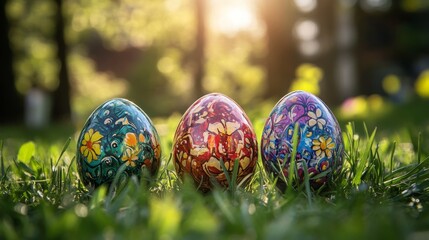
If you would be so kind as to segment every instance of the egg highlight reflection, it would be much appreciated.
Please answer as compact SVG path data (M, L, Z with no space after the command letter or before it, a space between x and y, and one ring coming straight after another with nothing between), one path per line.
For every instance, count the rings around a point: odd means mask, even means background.
M221 187L228 187L228 183L222 163L230 176L233 171L235 161L238 160L238 172L236 182L239 183L250 179L249 175L253 174L258 155L258 150L256 137L250 121L242 109L234 101L222 94L212 93L202 97L192 104L183 116L176 130L173 143L173 158L178 175L182 177L186 175L190 176L201 191L206 192L213 188L212 181L216 181Z
M148 116L136 105L130 101L125 99L118 98L107 101L94 110L84 125L77 142L77 154L76 154L78 170L83 183L89 188L94 188L102 184L112 182L121 165L126 165L125 170L123 174L127 176L132 175L140 176L145 167L152 176L156 174L160 165L161 152L158 134L153 124Z
M261 154L265 169L279 178L277 182L277 187L283 191L287 185L284 178L288 179L289 173L289 169L293 147L293 140L295 124L298 124L296 164L299 180L302 182L304 178L304 172L306 167L310 177L310 183L313 189L317 189L324 185L333 172L337 171L342 166L343 146L342 133L339 125L334 115L326 105L318 98L310 93L302 91L296 91L288 94L281 99L274 107L264 126L261 143Z

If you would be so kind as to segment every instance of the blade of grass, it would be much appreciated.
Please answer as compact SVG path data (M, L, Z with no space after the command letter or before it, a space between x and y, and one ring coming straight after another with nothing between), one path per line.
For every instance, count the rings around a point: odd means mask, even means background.
M232 172L227 169L223 160L221 158L220 163L220 164L224 173L228 184L228 188L233 196L236 189L238 173L239 164L239 160L237 159L235 159Z
M393 171L393 161L396 148L396 141L394 141L393 144L392 153L391 151L390 160L390 173L394 172Z
M120 188L120 191L117 191L116 194L109 203L109 204L106 208L107 211L111 213L116 213L125 207L125 208L129 208L128 204L125 204L127 200L130 196L132 194L137 194L137 190L139 185L136 175L132 175L127 178L127 180L124 185L121 184L125 182L119 182L119 184L121 185L117 187ZM119 181L123 179L119 178ZM137 197L131 197L134 199Z
M418 135L417 146L418 144L417 149L417 163L420 164L421 160L421 143L422 139L421 138L422 134L420 131Z
M235 190L237 186L238 173L239 165L239 159L235 159L234 164L232 175L230 189L231 191L235 192Z
M278 174L275 174L276 178L276 185L279 178L281 182L282 180L286 186L287 184L288 186L288 180L285 175L283 171L283 166L286 164L281 164L279 159L277 159L277 163L278 167L275 166L274 163L270 162L271 166L271 170L272 169ZM286 162L286 159L283 161ZM284 191L284 189L281 190Z
M75 159L75 158L74 156L70 162L69 167L68 165L66 179L69 179L70 175L71 170L70 172L72 166L73 166Z
M223 159L218 160L220 161L220 165L225 175L228 185L229 186L231 186L232 183L230 174L229 173L228 169L227 169L223 160Z
M122 164L119 168L113 180L110 185L108 192L108 197L106 202L105 200L105 207L108 208L112 201L114 197L117 186L122 176L122 174L126 169L127 165L126 164Z
M420 171L424 171L429 163L429 157L425 159L419 164L415 165L412 169L408 171L408 168L402 168L401 171L404 171L405 169L405 173L402 175L395 177L394 178L396 172L394 171L393 175L390 176L390 175L387 177L394 177L385 181L384 184L388 184L393 185L402 181L416 174Z
M237 185L237 187L241 187L249 178L253 177L253 174L249 174L245 176ZM249 182L249 185L252 183L252 180L250 180L251 182Z
M331 173L333 170L330 168L318 174L313 176L309 176L309 179L312 180L316 180L316 179L324 177Z
M296 160L298 141L298 132L299 124L297 123L295 123L292 144L292 153L289 167L288 174L288 182L287 191L288 195L290 194L293 188L293 183L294 177L299 177L295 175Z
M93 209L99 206L101 206L102 203L105 202L105 198L107 193L107 188L105 185L101 185L103 186L98 187L93 193L92 197L89 203L90 210L91 209Z
M69 137L64 145L60 154L55 165L55 168L57 168L61 159L62 159L62 157L66 151L71 141L71 137Z
M312 195L310 185L310 179L308 171L307 164L305 163L303 164L304 170L304 181L306 194L308 202L310 208L312 208Z
M368 181L378 186L383 183L384 179L384 165L382 161L380 160L379 149L379 144L376 144L375 149L375 150L371 152L368 162L368 166L364 174L363 176L362 174L362 179L368 179Z
M355 147L356 145L354 136L355 132L355 127L354 122L349 122L346 127L347 134L348 146L350 150L349 158L351 161L350 160L351 168L353 169L356 162L356 154Z
M1 171L2 179L5 175L4 161L3 154L3 150L4 144L3 140L0 140L0 157L1 167Z
M226 203L227 199L229 199L221 196L221 192L217 191L214 191L213 194L214 199L217 204L218 205L220 210L226 218L230 223L234 223L236 222L231 210L228 206L230 204Z
M166 164L165 165L165 172L168 179L169 187L172 187L173 186L171 177L170 176L169 172L167 168L167 167L171 161L172 159L172 155L170 152L170 156Z
M377 128L375 128L370 137L369 134L365 123L364 122L364 127L365 131L368 141L365 149L362 156L359 161L357 166L354 178L353 177L352 183L356 186L360 184L361 183L361 179L367 165L367 164L370 160L371 155L372 151L372 147L374 142L375 135L377 131Z

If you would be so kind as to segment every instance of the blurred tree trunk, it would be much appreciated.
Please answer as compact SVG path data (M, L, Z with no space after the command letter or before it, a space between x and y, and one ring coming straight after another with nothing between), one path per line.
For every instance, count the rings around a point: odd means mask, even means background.
M204 68L205 62L205 19L204 17L206 4L205 0L195 0L195 10L197 25L196 39L195 56L194 82L194 96L199 97L203 94L203 84L202 84L205 72Z
M59 78L59 84L57 89L53 95L53 116L54 120L59 121L69 121L71 118L70 93L70 85L68 72L67 59L67 46L65 42L64 31L63 1L61 0L55 0L56 8L57 8L56 21L55 38L57 46L57 56L60 63Z
M336 53L337 49L336 38L336 28L335 24L337 11L336 12L337 1L331 0L324 0L322 1L318 1L319 6L316 12L316 21L319 25L320 31L321 55L317 57L316 64L323 69L324 75L320 85L321 91L320 97L329 105L339 104L341 100L340 98L341 94L338 94L339 89L336 81L335 74Z
M266 26L266 40L267 44L266 67L266 79L267 87L264 94L265 98L269 98L278 99L288 92L292 81L294 78L294 73L297 66L297 53L294 38L292 34L292 30L295 18L294 19L295 10L291 0L270 0L268 1L264 1L261 6L262 16Z
M13 70L13 56L10 45L9 38L9 31L10 27L9 22L7 18L6 7L6 1L1 1L0 26L0 54L1 52L0 62L0 123L17 123L23 121L23 115L24 109L23 102L23 98L18 92L15 86L15 78Z

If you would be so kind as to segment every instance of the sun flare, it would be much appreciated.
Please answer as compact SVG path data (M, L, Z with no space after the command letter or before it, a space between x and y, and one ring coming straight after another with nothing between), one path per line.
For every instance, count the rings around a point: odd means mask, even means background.
M210 0L209 3L208 14L209 12L209 23L210 29L214 32L218 32L229 35L233 35L239 32L244 31L253 32L257 32L259 27L257 19L254 8L254 2L246 0Z

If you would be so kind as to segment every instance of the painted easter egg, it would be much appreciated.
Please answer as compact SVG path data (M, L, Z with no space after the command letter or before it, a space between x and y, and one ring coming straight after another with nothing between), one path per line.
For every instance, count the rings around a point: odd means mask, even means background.
M160 165L161 151L157 132L149 117L136 105L129 100L117 98L108 101L99 106L89 117L84 125L77 142L77 154L76 154L78 170L82 181L89 188L94 188L105 183L111 183L119 169L122 165L126 165L125 169L123 173L125 176L136 175L140 177L143 169L146 169L152 176L156 174Z
M250 121L243 110L231 99L221 94L213 93L202 97L192 104L182 117L175 133L173 145L173 157L177 174L183 178L185 174L192 178L201 191L206 192L213 188L212 180L222 187L228 187L228 182L225 173L232 175L235 163L238 163L236 183L245 185L254 171L258 155L258 150L256 137Z
M305 176L304 172L306 169L310 178L310 183L313 189L317 189L327 182L328 178L341 167L342 163L343 148L343 142L340 127L334 115L326 105L317 97L308 92L300 91L296 91L288 94L281 99L273 108L264 126L261 143L261 153L264 166L267 171L278 177L277 186L280 190L284 190L286 186L286 180L288 179L293 147L293 139L296 123L297 125L297 147L295 161L299 180L302 182Z

